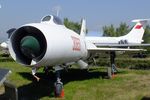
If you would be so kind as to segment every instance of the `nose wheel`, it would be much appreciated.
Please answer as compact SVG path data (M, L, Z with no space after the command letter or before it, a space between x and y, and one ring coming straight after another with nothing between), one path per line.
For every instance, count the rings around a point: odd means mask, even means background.
M54 91L55 97L62 98L64 97L64 94L63 83L61 82L60 75L61 70L58 70L54 73L56 73L56 79L57 79L55 83L54 84Z
M64 97L64 93L63 84L60 80L59 78L54 84L55 89L54 93L56 98L57 97L63 98Z

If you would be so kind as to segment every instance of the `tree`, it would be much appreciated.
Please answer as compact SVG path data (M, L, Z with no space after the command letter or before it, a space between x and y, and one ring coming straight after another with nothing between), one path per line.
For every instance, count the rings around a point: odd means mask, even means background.
M110 26L104 26L103 29L103 34L104 32L103 36L109 36L113 37L116 36L120 36L124 35L130 31L128 30L130 30L128 25L125 23L120 23L119 27L115 28L112 23Z
M144 43L150 43L150 26L148 24L145 28L145 29L144 38L143 36Z
M113 25L112 24L109 26L104 26L103 29L103 34L104 32L103 36L115 36L115 29Z
M116 29L116 36L122 36L126 34L130 31L129 28L129 26L125 23L123 23L121 22L119 27L117 28Z
M64 18L64 25L68 28L78 33L79 35L80 32L81 26L82 25L77 22L69 21L68 18Z

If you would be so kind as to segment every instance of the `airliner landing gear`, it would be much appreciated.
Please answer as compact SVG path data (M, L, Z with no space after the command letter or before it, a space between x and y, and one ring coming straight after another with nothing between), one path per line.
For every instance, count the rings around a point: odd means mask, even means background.
M62 68L60 68L57 70L56 70L58 67L55 69L56 77L56 82L54 84L54 91L55 97L58 97L63 98L64 96L64 94L63 83L61 82L60 75Z
M115 58L116 56L115 51L111 51L113 52L110 52L110 61L111 65L112 66L108 67L107 71L108 75L108 78L112 79L111 78L115 76L113 75L117 72L118 72L117 68L115 64Z

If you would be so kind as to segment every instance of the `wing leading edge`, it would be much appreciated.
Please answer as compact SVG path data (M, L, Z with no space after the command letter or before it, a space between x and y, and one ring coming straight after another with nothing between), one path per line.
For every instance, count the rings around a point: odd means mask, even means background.
M136 49L122 48L88 48L88 51L95 52L108 51L147 51L144 49Z
M97 44L99 43L95 44L96 46L103 47L143 47L150 46L150 44Z
M140 51L146 51L146 49L136 49L126 48L122 48L124 47L123 45L121 49L120 47L116 48L118 47L96 47L98 46L91 43L87 43L87 50L91 52L96 52L109 51L135 51L133 52L137 51L135 52Z

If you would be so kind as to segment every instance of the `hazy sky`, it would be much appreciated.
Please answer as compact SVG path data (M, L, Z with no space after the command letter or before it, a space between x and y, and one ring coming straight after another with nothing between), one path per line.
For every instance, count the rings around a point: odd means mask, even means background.
M56 12L55 9L58 8L60 9L59 17L62 19L66 17L67 17L71 20L80 22L81 18L86 18L87 22L87 26L89 30L94 31L101 31L102 27L102 26L107 25L113 24L118 26L120 22L125 22L129 24L132 24L129 22L133 19L140 18L150 18L150 0L73 0L23 0L0 0L0 38L6 38L5 32L10 28L16 27L16 28L23 24L29 23L32 22L40 22L40 19L45 15L51 14L55 14L56 16Z

